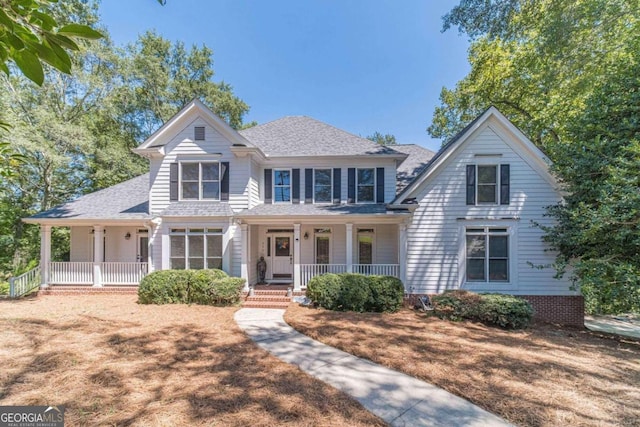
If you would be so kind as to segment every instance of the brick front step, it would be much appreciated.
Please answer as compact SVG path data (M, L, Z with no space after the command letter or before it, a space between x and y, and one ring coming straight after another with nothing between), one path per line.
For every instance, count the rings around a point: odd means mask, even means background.
M282 309L286 309L292 301L263 301L259 300L257 301L244 301L242 306L246 308L267 308Z

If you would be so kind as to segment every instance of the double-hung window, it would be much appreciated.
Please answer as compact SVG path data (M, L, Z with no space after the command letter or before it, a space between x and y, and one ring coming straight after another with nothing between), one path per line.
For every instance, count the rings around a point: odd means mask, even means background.
M222 269L222 229L216 228L172 228L170 231L170 251L169 256L171 269Z
M275 169L273 172L273 186L274 202L291 202L291 169Z
M478 164L480 165L467 165L466 171L467 205L492 205L496 204L507 205L510 203L510 164L490 165Z
M356 201L359 203L375 202L375 168L358 168L357 171L357 190L356 188L357 197Z
M478 165L477 170L477 202L480 204L497 204L498 175L497 166L493 165L488 166Z
M314 169L314 203L332 203L332 169Z
M180 162L181 196L181 200L220 200L220 166L219 162Z
M326 265L330 264L330 248L331 228L314 228L315 242L315 263L317 264Z
M466 229L466 278L467 282L509 282L509 234L507 228L480 227L470 227Z

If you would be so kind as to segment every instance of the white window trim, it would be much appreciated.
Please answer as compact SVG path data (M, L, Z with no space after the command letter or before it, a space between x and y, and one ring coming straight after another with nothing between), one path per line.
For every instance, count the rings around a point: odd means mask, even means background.
M459 243L458 254L458 283L460 288L480 292L486 291L489 292L512 292L518 290L518 220L512 219L507 220L465 220L460 222L458 234ZM497 282L486 281L482 282L466 280L466 232L467 228L484 228L482 227L495 228L506 228L508 237L509 253L508 270L509 280L505 282Z
M377 199L376 195L377 183L377 173L375 167L364 167L360 168L356 168L356 186L355 191L356 203L365 204L375 204ZM359 191L358 192L359 186L359 170L364 170L367 169L371 169L373 172L373 201L360 201L358 197Z
M221 172L222 164L218 159L214 160L179 160L178 181L179 201L220 201L221 190L222 170ZM198 199L183 199L183 181L182 168L183 164L198 164ZM218 163L218 181L205 181L208 182L218 182L218 198L203 198L202 163Z
M375 265L377 263L376 248L376 231L377 231L375 227L365 226L367 227L357 227L355 231L356 239L356 257L355 261L358 261L354 264L362 265L360 263L360 253L359 236L370 236L372 239L372 260L371 265ZM373 232L361 232L357 231L357 228L369 228L373 229Z
M500 205L501 177L501 164L489 163L476 163L475 166L475 206L495 206ZM479 167L494 167L496 171L496 177L495 192L494 196L495 200L494 202L479 202L479 193L478 189L479 183Z
M272 172L272 203L277 204L293 204L293 176L291 168L274 168ZM276 195L275 188L276 190L275 176L277 171L289 171L289 193L290 201L276 201ZM278 187L286 187L288 186L282 185L278 185Z
M204 245L203 250L204 269L208 269L210 268L207 264L207 258L220 258L222 270L224 267L224 261L225 233L223 227L192 226L188 227L182 226L169 226L167 235L169 239L167 251L168 255L168 269L171 269L171 260L179 257L171 257L171 237L178 236L183 236L184 240L185 256L184 254L185 269L190 269L189 262L189 247L188 236L205 236L203 240ZM207 248L207 236L221 236L221 247L222 253L220 257L208 257ZM178 232L172 232L171 228L184 229L184 231ZM204 232L191 232L190 229L204 229ZM210 230L221 230L219 231L208 231Z
M327 205L333 203L333 188L334 184L333 175L333 168L313 168L312 186L313 202L315 204ZM316 201L316 170L328 170L329 172L331 184L330 185L330 196L329 201Z
M328 265L332 264L333 258L333 239L332 237L333 231L332 227L314 227L313 240L314 264L317 264L317 237L329 237L329 261ZM329 229L329 232L319 233L315 232L315 228L320 228Z

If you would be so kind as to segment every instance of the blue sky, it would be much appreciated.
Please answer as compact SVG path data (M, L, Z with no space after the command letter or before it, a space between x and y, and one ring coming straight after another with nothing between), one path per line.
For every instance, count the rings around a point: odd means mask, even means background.
M415 143L437 150L442 142L430 138L426 132L442 86L452 87L470 71L467 56L468 40L454 29L441 34L441 17L459 1L447 0L269 0L168 0L164 7L155 0L104 0L100 7L100 14L115 43L121 45L134 42L138 35L153 28L166 39L183 41L187 46L204 44L214 50L215 80L232 84L235 93L252 108L244 120L263 123L288 115L307 115L365 137L377 131L395 135L399 143Z

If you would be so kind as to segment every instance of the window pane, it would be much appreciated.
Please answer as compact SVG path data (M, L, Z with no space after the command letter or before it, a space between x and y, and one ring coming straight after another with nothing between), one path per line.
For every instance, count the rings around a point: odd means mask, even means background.
M202 163L202 179L210 181L211 180L215 180L215 181L219 180L219 165L216 161L216 163Z
M173 269L185 269L185 262L184 258L170 258L170 268Z
M484 259L467 259L467 280L472 281L485 281L485 263Z
M368 184L369 185L373 185L374 183L374 169L358 169L358 185Z
M290 238L288 237L276 237L275 244L275 255L278 256L290 256Z
M489 264L489 281L508 281L508 261L505 259L500 259L496 260L490 259Z
M489 254L490 258L508 258L508 236L489 236Z
M204 259L202 258L194 258L190 257L189 260L189 268L192 269L204 269Z
M466 252L468 258L485 258L485 236L467 235L466 238Z
M290 187L275 187L274 189L275 197L275 201L278 202L286 202L290 201Z
M478 184L493 184L497 183L497 166L478 166Z
M286 170L278 170L274 171L274 185L290 185L290 171Z
M204 257L204 236L188 236L189 244L189 257Z
M478 185L478 203L496 203L496 185Z
M207 268L212 269L222 269L222 259L220 258L207 258Z
M368 236L359 236L358 239L359 264L372 264L372 251L373 241L372 237Z
M203 190L203 198L206 199L218 199L219 197L219 182L203 182L202 186Z
M331 187L329 186L316 186L315 189L315 201L318 202L330 202L332 201L331 192Z
M374 190L373 186L360 186L358 187L358 191L357 200L360 202L365 202L369 201L372 202L374 199Z
M316 264L329 264L329 237L316 237Z
M182 180L198 181L199 177L199 163L181 163L182 175Z
M318 185L331 185L331 170L329 169L319 169L315 170L315 184Z
M170 236L170 257L185 257L185 236Z
M197 182L183 182L182 185L182 199L199 199L198 184Z
M222 257L222 236L207 236L207 257Z

